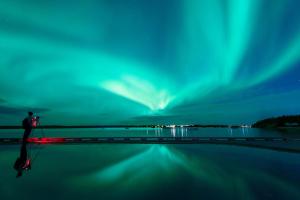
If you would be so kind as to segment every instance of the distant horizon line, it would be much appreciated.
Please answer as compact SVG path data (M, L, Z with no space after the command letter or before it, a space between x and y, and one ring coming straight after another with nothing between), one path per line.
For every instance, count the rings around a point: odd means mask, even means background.
M147 125L143 124L145 125L43 125L36 127L37 129L42 128L185 128L190 128L195 127L195 128L199 127L206 128L214 127L225 128L231 127L235 128L242 127L251 127L251 125L245 124L155 124ZM0 125L0 129L22 129L23 127L19 125Z

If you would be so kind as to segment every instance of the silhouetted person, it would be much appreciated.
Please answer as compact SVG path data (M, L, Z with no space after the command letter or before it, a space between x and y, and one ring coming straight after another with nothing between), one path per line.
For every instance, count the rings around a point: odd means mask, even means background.
M33 116L33 112L28 112L28 116L24 119L22 123L23 129L25 129L23 136L23 143L26 143L29 136L32 130L33 126L34 117Z
M28 158L26 142L24 143L23 141L20 151L20 155L15 162L14 167L14 169L18 172L16 177L18 177L22 176L22 174L24 170L28 170L31 169L31 160Z

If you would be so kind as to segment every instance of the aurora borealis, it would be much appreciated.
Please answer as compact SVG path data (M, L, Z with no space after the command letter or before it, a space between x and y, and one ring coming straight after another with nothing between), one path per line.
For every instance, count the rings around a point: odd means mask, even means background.
M300 110L300 14L299 10L300 2L296 0L167 0L140 1L136 0L79 0L75 1L31 0L1 0L0 8L0 125L19 124L29 108L42 116L42 122L46 124L141 124L164 123L251 123L259 119L276 115L297 114Z

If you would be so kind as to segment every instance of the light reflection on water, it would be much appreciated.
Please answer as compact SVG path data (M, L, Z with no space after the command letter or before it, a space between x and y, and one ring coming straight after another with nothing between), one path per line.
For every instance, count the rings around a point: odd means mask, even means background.
M0 164L2 171L0 175L1 181L0 187L1 199L19 199L26 197L33 200L38 199L43 195L43 199L51 199L55 198L62 199L70 198L75 199L80 199L84 197L108 199L184 199L206 198L215 199L277 199L299 199L300 195L299 187L300 187L299 179L300 155L296 154L251 148L216 145L123 145L113 144L115 145L56 145L44 146L35 162L32 166L32 170L24 174L22 178L15 179L16 173L12 166L18 154L19 146L0 146ZM37 153L39 146L34 145L29 148L33 157Z
M281 136L285 134L277 131L259 129L249 128L195 128L178 127L174 128L132 128L128 129L122 128L101 128L79 129L37 129L33 131L32 136L37 137L42 137L44 133L48 137L127 137L158 137L162 136L165 137L276 137ZM20 129L18 130L0 130L0 137L5 138L3 137L16 138L21 137L24 131Z
M92 198L113 199L208 199L300 199L300 171L300 158L299 154L243 147L205 144L183 145L116 144L50 145L31 145L27 148L31 157L37 157L32 164L32 170L23 173L21 178L15 179L16 173L12 166L19 155L20 146L15 145L0 146L0 164L1 168L0 179L0 199L40 199L40 195L45 199L80 199L88 197ZM205 137L209 136L220 137L284 136L279 132L255 129L240 128L236 129L212 128L201 128L193 129L181 127L165 129L158 128L152 129L53 129L44 131L47 137L77 137L140 136ZM0 137L21 137L23 130L1 130ZM32 136L38 137L42 135L41 130L35 130Z

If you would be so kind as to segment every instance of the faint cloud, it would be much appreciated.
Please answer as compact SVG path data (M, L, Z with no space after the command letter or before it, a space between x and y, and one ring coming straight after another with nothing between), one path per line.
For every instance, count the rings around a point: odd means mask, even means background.
M0 106L0 112L1 114L16 115L27 113L28 111L32 111L38 113L42 113L50 111L50 109L46 108L40 108L24 107L16 107L4 106Z

